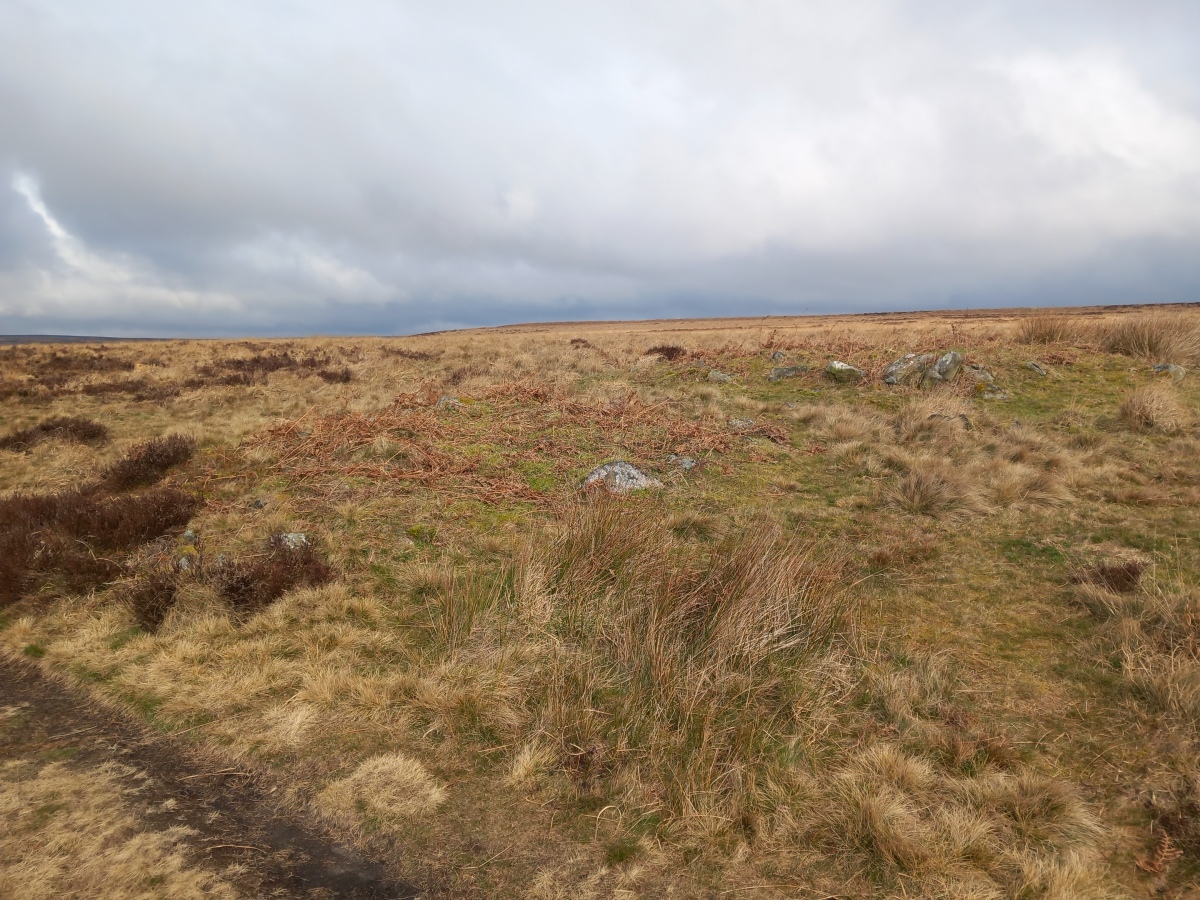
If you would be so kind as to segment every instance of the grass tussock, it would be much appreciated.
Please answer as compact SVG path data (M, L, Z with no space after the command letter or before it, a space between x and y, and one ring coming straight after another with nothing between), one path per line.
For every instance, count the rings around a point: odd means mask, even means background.
M261 611L289 591L302 586L312 587L327 583L334 578L334 571L324 560L312 540L290 540L291 535L278 534L271 537L264 552L250 559L231 561L217 568L214 577L219 591L239 617L247 618Z
M1025 319L1018 327L1016 335L1018 341L1027 344L1069 344L1078 340L1080 335L1080 326L1078 321L1071 316L1052 314L1038 314Z
M989 506L976 487L959 473L949 468L937 467L916 468L900 476L894 485L887 490L886 499L893 506L911 514L933 517L982 515L989 511Z
M421 762L404 753L394 752L368 758L357 766L352 772L328 785L316 799L317 809L327 818L351 829L361 828L363 822L375 826L403 827L428 816L446 800L446 789L432 776Z
M646 356L657 356L666 361L675 361L687 355L687 350L682 346L671 344L659 344L647 349L644 354Z
M75 416L56 416L29 427L15 431L0 439L0 449L26 451L43 442L52 440L96 446L106 444L109 438L109 432L106 426L86 418Z
M169 470L190 460L197 448L197 441L191 436L174 434L136 444L120 459L107 468L102 475L102 485L111 490L125 490L151 485L162 479Z
M1120 419L1132 430L1145 433L1155 432L1168 434L1178 432L1184 424L1185 414L1176 390L1172 385L1165 383L1157 383L1138 388L1123 400L1120 407Z

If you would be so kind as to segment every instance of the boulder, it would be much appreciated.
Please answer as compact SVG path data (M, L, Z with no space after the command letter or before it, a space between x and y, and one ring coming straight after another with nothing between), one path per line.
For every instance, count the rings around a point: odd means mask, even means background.
M866 371L845 362L835 360L830 362L824 370L826 375L832 380L839 383L849 383L856 382L865 377Z
M936 359L938 360L922 374L920 384L922 388L930 388L944 382L950 382L959 372L963 363L963 356L956 351L950 351Z
M720 372L714 369L708 372L707 379L709 382L725 384L725 383L729 383L733 380L733 376L725 373Z
M586 476L582 485L584 489L602 487L610 493L621 494L662 486L660 481L646 474L626 461L616 460L598 467Z
M785 360L785 354L779 350L775 350L771 355L771 360L778 362Z
M1025 368L1045 378L1049 373L1036 360L1030 360L1025 363Z
M776 367L771 369L768 377L768 381L775 382L788 378L794 377L805 374L808 370L807 366L799 365L801 366L783 367Z
M929 354L921 354L909 353L889 364L885 369L883 375L884 383L890 385L898 385L911 383L918 380L934 361L934 357Z
M962 370L965 375L981 385L994 385L995 381L994 376L987 370L984 367L970 364L963 364Z
M1164 363L1153 366L1153 372L1158 375L1169 375L1174 381L1182 380L1186 375L1186 369L1178 365L1169 363Z

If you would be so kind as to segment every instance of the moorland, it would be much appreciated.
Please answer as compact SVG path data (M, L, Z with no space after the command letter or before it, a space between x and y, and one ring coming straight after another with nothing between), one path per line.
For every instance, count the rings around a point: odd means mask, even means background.
M1200 309L1175 307L530 325L405 337L19 344L0 350L0 648L6 665L79 698L78 706L0 693L0 894L11 897L304 895L263 875L270 835L247 830L260 808L356 853L417 895L479 897L803 897L1090 898L1195 896L1200 887L1200 373ZM162 761L178 760L177 786L232 781L222 813L162 824L197 798L144 787ZM121 720L161 754L105 758L89 707ZM652 482L628 494L581 486L589 471L618 459L634 465Z

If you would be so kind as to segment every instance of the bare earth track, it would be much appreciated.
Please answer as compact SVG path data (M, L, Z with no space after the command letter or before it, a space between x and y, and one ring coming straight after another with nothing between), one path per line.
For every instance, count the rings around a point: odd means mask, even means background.
M418 896L413 886L393 883L379 866L350 849L327 840L286 813L272 797L279 789L252 773L214 771L214 767L193 758L113 710L85 698L59 682L43 677L34 668L0 656L0 706L24 711L19 727L0 728L0 764L31 757L70 758L72 766L85 771L113 761L149 776L137 784L138 817L147 830L158 831L181 825L193 831L189 844L196 863L218 871L236 864L240 873L235 885L249 896L288 898L346 898L350 900L386 900Z

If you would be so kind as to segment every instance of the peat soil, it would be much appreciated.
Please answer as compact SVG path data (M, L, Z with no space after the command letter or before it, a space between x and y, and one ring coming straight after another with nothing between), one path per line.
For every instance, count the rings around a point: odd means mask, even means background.
M352 900L397 900L421 896L417 888L390 879L383 867L352 849L334 843L271 798L285 793L259 774L234 771L194 758L162 736L153 735L137 723L38 672L34 666L0 656L0 705L25 710L21 727L0 730L0 761L52 756L70 758L70 765L84 770L112 762L138 770L148 777L129 784L137 789L128 796L148 831L183 825L195 832L188 840L195 864L220 873L235 862L245 869L235 877L223 876L248 896L288 898L346 898Z

